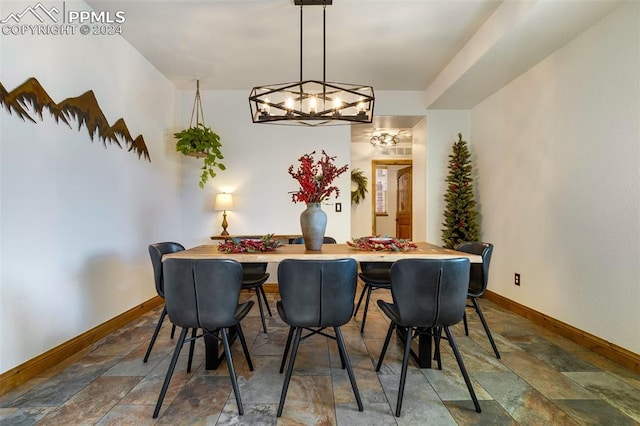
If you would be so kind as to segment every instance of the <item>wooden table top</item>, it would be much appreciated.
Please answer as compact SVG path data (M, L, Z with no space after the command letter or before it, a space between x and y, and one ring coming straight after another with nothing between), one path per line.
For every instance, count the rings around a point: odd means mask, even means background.
M377 252L357 250L346 244L324 244L321 251L307 251L304 245L284 245L273 251L253 253L223 253L218 251L218 245L203 245L163 256L163 260L168 258L197 259L232 259L242 262L270 262L277 263L284 259L327 260L345 258L352 258L358 261L394 261L409 258L420 258L441 259L466 257L473 263L482 263L481 256L450 250L426 242L417 243L418 249L404 252Z

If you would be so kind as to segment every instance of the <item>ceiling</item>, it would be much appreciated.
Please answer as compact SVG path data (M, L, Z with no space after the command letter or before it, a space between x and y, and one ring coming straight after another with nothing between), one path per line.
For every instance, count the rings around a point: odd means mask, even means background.
M335 0L326 9L326 81L371 85L376 90L412 90L425 92L425 108L471 108L601 19L623 2L617 0ZM86 0L95 11L124 11L123 37L179 89L194 90L197 78L203 90L247 90L259 85L298 81L300 61L300 8L290 0L161 0ZM322 79L322 6L304 6L303 79ZM403 127L391 121L389 127Z

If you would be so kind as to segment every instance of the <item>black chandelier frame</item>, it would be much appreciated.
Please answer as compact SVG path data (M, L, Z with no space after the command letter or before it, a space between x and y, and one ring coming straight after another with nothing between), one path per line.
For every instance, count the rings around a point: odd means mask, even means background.
M343 125L353 123L372 123L375 100L373 88L367 85L332 82L326 82L326 6L332 4L332 0L295 0L295 4L300 6L300 81L259 86L253 88L249 97L252 121L256 123L315 126L320 125ZM303 80L303 5L323 5L323 80Z

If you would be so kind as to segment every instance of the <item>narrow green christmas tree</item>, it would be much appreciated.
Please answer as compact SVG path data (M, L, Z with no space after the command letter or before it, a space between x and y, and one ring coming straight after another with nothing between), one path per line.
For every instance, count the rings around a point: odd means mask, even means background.
M443 224L442 237L444 247L453 248L458 244L465 241L479 241L479 229L477 219L476 203L473 190L472 169L469 150L466 142L462 138L462 134L458 133L459 140L454 143L452 152L449 156L449 172L446 179L447 189L444 198L446 205L444 213L445 219Z

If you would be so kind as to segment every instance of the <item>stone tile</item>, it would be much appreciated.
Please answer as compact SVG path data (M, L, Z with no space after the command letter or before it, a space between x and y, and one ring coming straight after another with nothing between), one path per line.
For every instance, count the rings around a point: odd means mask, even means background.
M21 396L28 391L41 384L47 380L47 378L41 377L36 378L32 379L21 385L0 396L0 408L9 406L14 400Z
M145 376L150 372L166 357L171 356L176 344L175 340L166 339L160 340L159 338L156 342L147 362L145 364L143 361L147 348L146 344L138 347L138 348L122 358L103 374L105 376Z
M35 424L49 413L55 409L55 407L27 407L25 408L0 408L0 424L15 426L29 426Z
M442 401L470 400L470 395L463 378L462 374L454 357L447 354L442 354L442 358L443 370L438 370L435 366L431 369L421 369L422 374L425 376ZM480 400L488 400L492 398L470 374L471 383L477 398Z
M186 374L187 346L182 352L158 420L151 417L176 341L170 338L171 323L165 321L148 363L141 363L162 308L155 309L22 386L0 397L0 424L33 424L41 421L68 424L131 425L164 424L263 424L268 425L311 424L348 425L497 424L638 424L637 413L640 375L506 310L487 300L480 301L503 358L496 359L475 311L467 310L471 335L465 337L462 324L451 327L484 412L475 412L451 350L444 340L442 346L443 370L419 369L411 359L401 418L394 417L403 348L397 337L393 336L381 373L377 375L374 369L390 322L377 307L375 299L391 300L390 291L373 292L364 334L360 334L362 311L342 328L364 406L364 412L358 411L346 370L342 370L335 341L317 335L301 342L283 418L275 417L284 378L278 371L288 329L275 311L276 294L267 294L274 316L267 318L268 334L263 333L257 305L242 323L256 371L250 372L238 341L232 345L232 354L245 410L243 417L238 415L225 360L216 370L205 370L203 338L197 340L192 373ZM104 385L132 380L131 390L118 401L118 388ZM255 299L255 295L242 293L241 300ZM65 411L77 413L66 418ZM562 375L558 370L573 370Z
M258 426L274 426L278 423L276 415L278 404L243 404L244 410L244 415L239 416L235 401L232 397L225 406L216 424L218 426L235 425Z
M264 355L282 356L285 346L289 330L289 327L268 327L268 333L264 333L258 332L253 345L250 349L250 353L257 356Z
M152 335L147 328L133 327L127 330L120 330L102 339L96 343L95 347L91 353L93 355L127 355L141 344L148 343Z
M386 403L386 398L377 375L371 365L369 358L364 356L351 357L351 361L356 381L359 391L363 403ZM348 374L346 369L342 370L338 360L338 365L332 369L332 376L334 399L335 404L352 404L357 408L356 401Z
M561 373L542 361L525 352L506 353L502 358L502 362L543 395L550 399L597 399L595 395L566 377Z
M351 404L335 404L337 425L362 426L393 426L398 425L391 409L387 402L372 403L363 401L363 406L364 410L362 412L358 411L357 405Z
M159 424L173 425L184 424L215 424L232 391L232 386L229 378L224 377L206 376L198 376L189 381L175 397L160 418Z
M25 393L8 405L11 407L33 407L56 406L61 405L91 382L102 374L118 361L118 358L111 356L100 356L89 354L56 375Z
M281 418L277 424L330 425L336 424L336 420L332 394L331 378L324 376L293 376L290 383Z
M583 359L604 371L608 372L628 384L631 385L640 390L640 373L634 372L611 360L591 351L585 351L576 352L575 355Z
M503 373L477 373L473 376L493 398L503 407L506 412L520 424L529 424L533 425L552 424L572 425L579 424L549 400L514 373L507 372Z
M640 393L636 388L621 381L615 377L607 373L601 372L574 372L570 373L563 373L569 378L604 400L640 424Z
M477 413L472 401L468 401L445 401L444 403L456 421L458 425L517 425L518 423L495 401L480 401L482 413Z
M601 400L554 400L555 404L583 425L637 425L637 422L624 414L606 402Z
M459 350L464 362L465 366L469 372L492 372L509 371L509 369L498 359L490 348L488 350L481 348L479 344L470 337L454 335ZM454 363L453 365L457 365L453 352L449 344L443 339L440 346L443 354L449 354ZM517 347L517 351L523 352L521 348Z
M98 421L115 405L140 381L141 377L99 377L59 407L51 412L38 423L41 425L88 424L93 424Z
M255 404L278 404L284 379L284 374L279 373L280 362L281 358L277 356L253 356L254 372L245 371L237 377L241 396L244 403Z
M380 374L387 374L398 375L401 373L403 354L404 356L404 345L394 334L390 341L384 360L380 369ZM384 343L384 337L379 339L365 339L365 343L367 347L373 362L374 369L378 362L382 347ZM415 374L420 374L420 370L411 357L410 356L408 366L408 375ZM416 350L415 343L414 344L414 350Z
M440 425L456 425L455 420L435 392L423 375L407 375L401 412L401 416L395 419L398 425L413 425L424 424L425 419L429 419L429 423ZM390 405L392 412L395 413L396 409L400 376L398 375L379 375L379 377Z
M158 423L157 419L152 419L152 414L154 407L153 405L116 405L95 424L98 426L141 426L154 425Z
M149 405L151 415L156 404L170 363L170 357L167 357L160 363L121 400L119 404L126 405ZM191 374L186 372L188 355L181 355L176 366L160 412L160 416L170 405L173 400L186 384L191 379L197 374L199 364L203 363L203 356L194 357Z
M516 343L527 352L549 365L558 371L563 372L588 371L600 371L598 368L587 362L582 359L574 353L567 352L558 346L539 336L527 336L527 340Z

